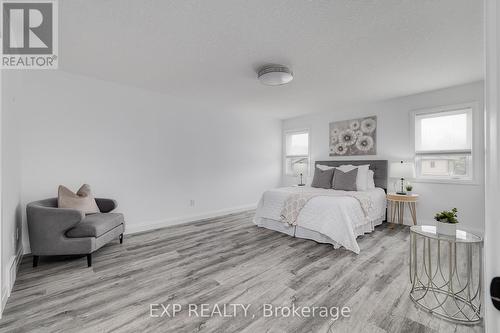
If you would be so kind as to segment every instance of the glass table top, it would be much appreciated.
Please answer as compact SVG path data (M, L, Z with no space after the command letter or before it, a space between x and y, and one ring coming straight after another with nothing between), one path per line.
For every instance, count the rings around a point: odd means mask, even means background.
M417 225L415 226L411 226L410 230L414 233L418 234L422 236L440 240L461 243L477 243L482 242L482 238L476 235L466 231L457 229L455 237L441 234L437 234L435 226L427 225Z

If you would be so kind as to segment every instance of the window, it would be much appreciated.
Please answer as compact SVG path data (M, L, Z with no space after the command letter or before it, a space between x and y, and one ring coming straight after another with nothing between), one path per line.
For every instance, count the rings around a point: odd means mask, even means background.
M306 129L302 131L285 132L285 171L286 175L291 176L295 176L300 174L307 175L309 174L309 133Z
M428 112L415 113L415 155L417 178L424 179L463 180L472 180L472 106Z

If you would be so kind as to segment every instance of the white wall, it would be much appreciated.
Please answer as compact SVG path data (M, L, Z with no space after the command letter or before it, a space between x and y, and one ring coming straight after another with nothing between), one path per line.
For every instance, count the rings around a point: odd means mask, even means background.
M500 4L495 0L488 0L485 7L486 27L485 32L486 38L486 75L485 100L486 128L485 139L486 144L485 175L485 191L486 195L485 210L485 227L484 250L485 257L484 296L485 329L486 333L495 333L500 331L500 312L493 306L490 293L490 285L493 278L500 276L500 262L499 258L500 244L498 238L500 234L500 226L498 214L498 208L500 200L500 102L500 27Z
M18 81L16 89L8 91L5 98L15 99L15 105L8 105L19 114L20 122L19 132L20 140L23 206L30 201L56 196L57 186L62 183L75 191L82 183L90 183L96 196L116 198L120 205L119 211L125 214L128 232L143 230L156 225L167 225L256 205L263 190L279 185L281 174L281 120L240 112L220 111L196 101L180 101L161 94L57 71L20 71L7 73L6 82ZM28 249L27 231L23 241L27 253ZM195 206L190 208L190 200L195 200Z
M469 84L425 93L380 102L354 106L285 120L283 124L283 131L287 130L309 128L311 140L311 160L330 160L329 153L329 122L343 120L372 115L377 115L378 119L377 140L377 155L359 157L359 159L387 159L391 161L414 159L411 147L410 111L418 109L457 104L474 101L478 102L479 106L477 116L478 120L475 124L474 148L478 163L474 171L477 177L477 182L473 185L422 183L414 182L414 191L421 195L418 205L418 218L424 223L433 223L433 216L437 211L454 207L458 208L462 228L482 233L484 229L484 124L483 81ZM290 184L297 182L295 178L283 176L283 184ZM393 191L394 180L389 181L389 191ZM358 157L343 157L335 159L358 159ZM409 221L409 215L405 218Z
M13 99L4 97L6 92L9 96L12 87L3 80L2 87L1 135L2 163L1 168L2 176L1 197L2 203L1 220L2 218L1 229L2 240L1 259L1 282L2 310L15 280L16 266L17 262L20 258L22 249L21 242L21 184L20 161L18 126L18 115L12 106Z

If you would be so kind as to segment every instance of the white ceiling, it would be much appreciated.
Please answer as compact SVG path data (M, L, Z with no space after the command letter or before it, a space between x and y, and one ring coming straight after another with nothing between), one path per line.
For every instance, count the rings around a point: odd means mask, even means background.
M483 6L480 0L224 0L172 0L168 1L106 0L59 1L60 66L62 70L140 87L203 103L213 108L247 112L263 112L282 118L313 112L332 110L341 105L397 97L483 79ZM275 87L263 86L256 78L256 69L267 62L289 65L295 73L295 80L290 85Z

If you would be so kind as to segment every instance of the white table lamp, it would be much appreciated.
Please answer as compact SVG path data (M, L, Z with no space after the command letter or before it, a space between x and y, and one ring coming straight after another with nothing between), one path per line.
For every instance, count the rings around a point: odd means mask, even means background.
M301 162L293 164L293 169L294 173L296 176L300 176L300 184L299 182L298 186L305 186L305 184L303 182L303 174L307 172L307 164L305 163L299 163Z
M399 178L401 181L401 191L395 193L399 194L406 195L406 192L404 190L404 180L408 178L415 178L415 170L414 163L410 162L406 162L400 161L402 162L393 162L390 166L389 177L394 178Z

